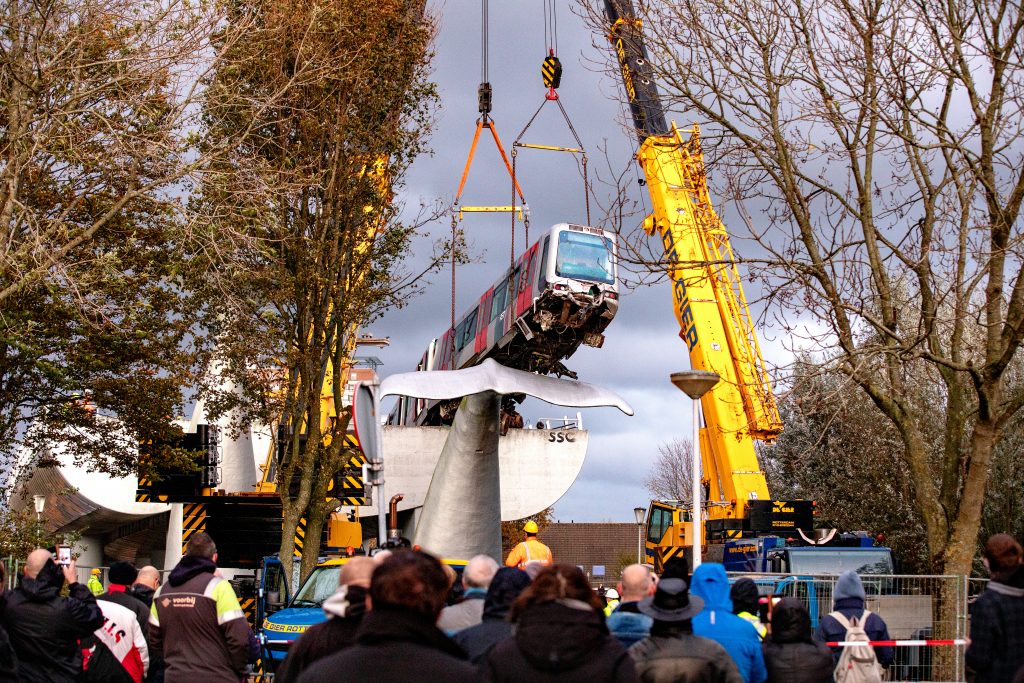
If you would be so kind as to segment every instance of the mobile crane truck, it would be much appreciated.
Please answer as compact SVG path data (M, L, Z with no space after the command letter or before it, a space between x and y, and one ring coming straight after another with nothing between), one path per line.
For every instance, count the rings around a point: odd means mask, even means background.
M646 522L647 556L658 572L669 558L681 555L690 560L692 533L704 534L707 559L724 562L727 570L808 574L837 573L850 569L890 575L893 570L890 549L874 547L874 539L864 533L850 534L814 528L814 502L810 500L773 501L755 451L755 441L773 442L783 428L726 230L710 202L698 126L685 139L674 123L668 126L643 38L642 24L629 0L605 0L605 17L640 144L637 156L654 210L643 222L646 233L661 240L673 290L675 312L694 370L714 371L722 379L700 400L705 426L699 431L705 506L699 515L687 503L651 501Z

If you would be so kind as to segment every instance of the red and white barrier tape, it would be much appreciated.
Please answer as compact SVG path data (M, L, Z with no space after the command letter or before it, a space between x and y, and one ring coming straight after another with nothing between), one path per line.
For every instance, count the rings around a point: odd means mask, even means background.
M940 646L956 646L965 645L969 642L965 639L930 639L926 640L896 640L864 641L832 641L824 643L831 647L850 647L862 645L881 646L902 646L917 647Z

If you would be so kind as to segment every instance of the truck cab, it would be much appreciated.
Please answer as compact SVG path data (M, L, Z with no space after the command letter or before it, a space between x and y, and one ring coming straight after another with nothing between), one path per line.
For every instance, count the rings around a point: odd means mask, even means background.
M811 618L812 626L816 627L821 618L832 610L834 577L848 570L854 570L861 578L871 609L878 611L879 600L886 605L895 591L893 559L890 548L865 546L803 546L787 547L782 539L762 538L743 541L746 546L760 545L762 553L757 561L745 561L740 567L734 559L726 568L734 572L754 572L753 578L762 596L797 598L806 605Z
M875 540L864 534L842 534L827 545L794 545L787 539L776 536L766 536L726 541L723 553L723 563L728 572L761 572L777 574L824 575L837 575L851 569L862 575L891 575L895 572L891 549L873 545Z

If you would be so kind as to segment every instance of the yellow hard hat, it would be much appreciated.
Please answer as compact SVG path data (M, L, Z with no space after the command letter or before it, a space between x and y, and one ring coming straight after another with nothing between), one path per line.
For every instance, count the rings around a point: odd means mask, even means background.
M538 526L534 521L530 520L524 525L523 530L528 534L534 534L538 533Z
M99 568L94 568L91 570L91 574L96 575L100 575L101 573L101 569Z

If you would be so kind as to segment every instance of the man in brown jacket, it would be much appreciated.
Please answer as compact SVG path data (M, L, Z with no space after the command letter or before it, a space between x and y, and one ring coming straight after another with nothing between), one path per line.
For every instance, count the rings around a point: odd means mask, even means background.
M249 628L230 582L215 576L217 555L216 546L208 534L200 532L192 536L187 545L184 556L154 596L150 617L150 648L163 655L166 666L166 681L211 681L236 683L244 677L248 660Z

